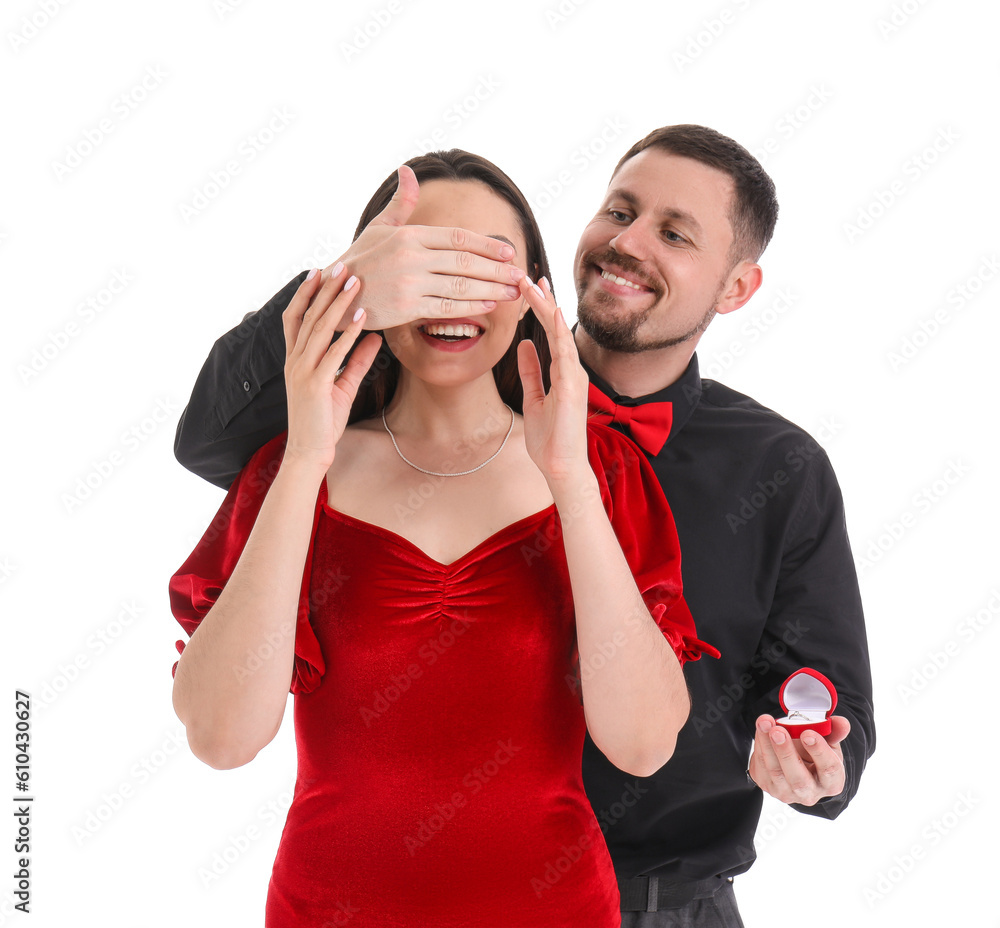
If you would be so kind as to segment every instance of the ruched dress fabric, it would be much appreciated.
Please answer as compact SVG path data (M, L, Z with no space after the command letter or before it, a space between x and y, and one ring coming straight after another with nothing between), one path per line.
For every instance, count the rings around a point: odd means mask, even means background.
M318 928L325 925L380 928L611 928L620 924L619 897L613 865L582 783L581 762L585 722L578 681L574 605L558 514L554 504L502 528L450 564L442 564L393 531L331 509L324 480L318 492L310 550L303 573L291 686L298 760L296 785L268 888L267 928ZM624 435L601 424L588 425L588 450L602 500L647 607L682 662L716 651L698 639L681 591L680 554L674 523L659 483L641 451ZM257 451L234 483L202 541L170 581L171 611L190 635L214 604L237 562L283 454L286 432Z

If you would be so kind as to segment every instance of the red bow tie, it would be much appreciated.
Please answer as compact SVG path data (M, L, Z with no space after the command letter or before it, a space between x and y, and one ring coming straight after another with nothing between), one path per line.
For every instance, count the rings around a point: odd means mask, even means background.
M589 386L588 405L589 411L594 419L599 422L614 422L624 426L631 438L647 452L652 455L658 454L669 437L672 423L672 402L652 402L633 407L616 404L591 382Z

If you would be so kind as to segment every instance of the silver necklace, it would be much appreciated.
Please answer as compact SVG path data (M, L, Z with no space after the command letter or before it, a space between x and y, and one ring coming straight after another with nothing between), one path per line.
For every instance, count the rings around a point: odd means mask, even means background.
M467 475L479 470L495 458L503 449L512 431L514 422L514 411L508 404L504 403L511 413L511 422L506 435L497 451L485 461L473 469L462 472L440 473L427 470L418 466L405 457L400 450L393 434L386 423L384 407L381 414L384 427L388 433L399 456L405 463L423 473L434 476L446 477Z

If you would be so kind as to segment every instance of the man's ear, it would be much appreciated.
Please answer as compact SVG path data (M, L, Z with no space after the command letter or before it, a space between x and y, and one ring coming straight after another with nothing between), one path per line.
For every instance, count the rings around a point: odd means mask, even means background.
M759 265L748 260L743 260L730 274L728 286L720 298L716 308L717 313L724 314L737 310L745 304L761 286L762 280L762 270Z

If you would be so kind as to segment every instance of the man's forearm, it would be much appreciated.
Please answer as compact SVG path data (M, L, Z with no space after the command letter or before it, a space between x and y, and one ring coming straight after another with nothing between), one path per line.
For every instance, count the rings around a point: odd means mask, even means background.
M287 407L283 372L284 352L282 314L307 272L302 272L262 307L216 341L198 376L189 401L178 423L174 447L175 457L183 466L217 486L226 490L256 450L287 427Z
M668 760L690 709L688 693L678 659L645 604L600 497L600 490L592 475L552 490L560 517L575 609L582 692L588 729L595 744L620 770L648 777Z

